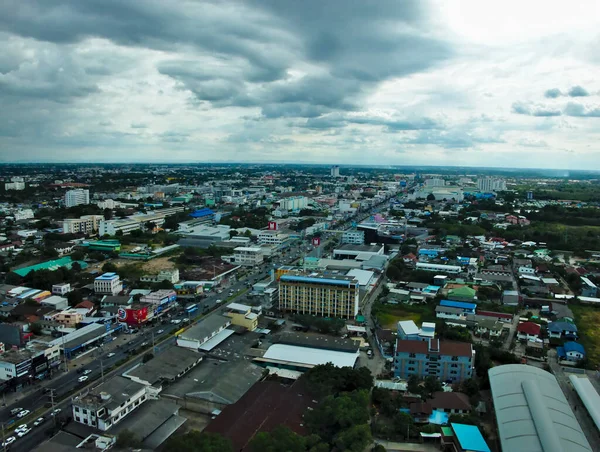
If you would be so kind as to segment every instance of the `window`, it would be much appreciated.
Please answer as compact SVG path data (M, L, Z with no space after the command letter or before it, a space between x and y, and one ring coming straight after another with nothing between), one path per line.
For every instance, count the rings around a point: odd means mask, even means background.
M77 412L81 411L80 410L80 408L76 406L75 408L74 406L74 411Z
M457 374L457 371L453 370L454 371L450 371L450 374Z
M414 353L410 353L409 356L411 358L415 358L416 356L416 354Z
M450 367L454 368L458 367L458 364L453 363Z
M81 422L81 420L79 416L75 416L75 419L77 422Z
M456 356L452 356L451 360L454 361L458 361L458 357Z
M408 371L413 371L416 369L413 367L408 367Z

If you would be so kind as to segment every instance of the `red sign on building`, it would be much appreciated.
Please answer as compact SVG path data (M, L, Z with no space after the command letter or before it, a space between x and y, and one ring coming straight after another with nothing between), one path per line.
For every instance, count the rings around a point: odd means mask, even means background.
M278 229L278 225L277 222L273 221L269 221L268 226L268 230L272 230L274 231Z
M128 324L129 325L138 325L147 321L148 319L148 306L132 306L130 307L123 307L119 308L117 315L119 322Z
M312 245L316 247L320 246L321 242L321 241L320 237L313 237L312 241Z

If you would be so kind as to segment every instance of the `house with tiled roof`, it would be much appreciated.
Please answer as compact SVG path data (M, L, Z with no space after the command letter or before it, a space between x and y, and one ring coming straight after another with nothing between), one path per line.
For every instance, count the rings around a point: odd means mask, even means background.
M517 337L519 340L534 341L538 340L541 332L541 326L533 322L521 322L517 327Z
M578 331L577 327L574 323L566 321L561 320L550 323L547 328L548 330L548 334L550 338L560 338L570 340L574 340L578 338Z
M585 358L586 354L583 345L573 341L568 341L562 346L557 347L557 353L558 357L562 360L573 361L579 361Z

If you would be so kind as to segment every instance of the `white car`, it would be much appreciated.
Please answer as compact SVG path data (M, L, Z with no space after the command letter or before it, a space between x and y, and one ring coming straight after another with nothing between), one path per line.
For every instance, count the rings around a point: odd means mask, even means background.
M42 424L45 420L45 418L43 417L41 417L39 418L35 421L33 425L36 426L38 426Z
M161 329L157 331L157 334L162 334L165 332L163 331L165 330Z
M30 412L29 410L23 410L17 414L17 416L19 419L24 417L31 413Z
M51 416L55 416L59 414L62 411L60 410L62 409L58 408L56 409L51 412Z
M88 380L89 377L85 376L81 376L83 377L79 377L78 380L81 384L82 383Z
M83 371L83 375L88 375L93 372L91 371L93 370L88 369L87 369Z
M21 430L21 431L17 433L17 436L21 438L22 437L29 433L31 430L31 428L27 428L29 429Z
M110 352L112 353L108 353L107 358L110 358L116 355L116 353Z
M12 436L7 438L6 439L2 444L2 447L5 447L11 445L16 439L16 438Z
M27 424L21 424L23 425L19 425L15 430L16 434L17 433L21 431L25 430L29 427L28 426Z

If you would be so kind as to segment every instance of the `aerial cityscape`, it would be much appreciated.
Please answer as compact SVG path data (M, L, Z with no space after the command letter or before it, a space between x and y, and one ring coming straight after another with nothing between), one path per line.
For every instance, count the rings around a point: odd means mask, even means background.
M24 452L133 451L186 452L434 452L600 452L600 166L599 3L590 0L506 2L415 0L301 0L6 0L0 3L0 296L0 450Z

